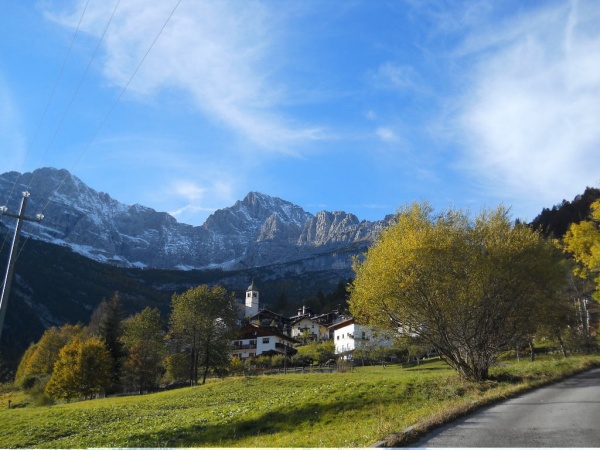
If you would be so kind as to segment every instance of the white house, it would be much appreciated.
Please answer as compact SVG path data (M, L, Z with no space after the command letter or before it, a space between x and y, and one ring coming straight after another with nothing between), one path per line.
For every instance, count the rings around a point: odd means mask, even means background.
M355 349L364 348L373 348L381 346L388 347L392 345L392 339L375 328L355 323L354 317L334 324L328 328L332 331L335 348L335 354L344 357L351 356Z
M232 343L232 356L237 357L243 360L261 355L266 355L270 356L278 354L289 356L297 352L293 345L300 343L292 338L272 329L268 329L252 324L243 327L239 330L238 337Z
M306 316L305 317L301 317L293 321L291 325L291 337L297 339L302 339L306 332L308 338L310 339L319 341L329 339L329 331L328 327L324 325L314 318Z

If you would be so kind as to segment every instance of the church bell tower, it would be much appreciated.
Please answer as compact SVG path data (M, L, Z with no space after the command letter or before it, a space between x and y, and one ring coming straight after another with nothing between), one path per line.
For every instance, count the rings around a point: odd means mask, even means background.
M245 317L251 317L259 313L259 293L255 285L254 280L252 280L251 285L247 289L246 293L245 306Z

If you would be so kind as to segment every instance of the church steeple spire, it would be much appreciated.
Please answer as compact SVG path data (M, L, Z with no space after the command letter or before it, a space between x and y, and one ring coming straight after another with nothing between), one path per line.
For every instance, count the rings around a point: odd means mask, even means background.
M257 288L254 282L254 279L252 279L251 283L246 292L245 307L245 317L251 317L259 313L259 293Z

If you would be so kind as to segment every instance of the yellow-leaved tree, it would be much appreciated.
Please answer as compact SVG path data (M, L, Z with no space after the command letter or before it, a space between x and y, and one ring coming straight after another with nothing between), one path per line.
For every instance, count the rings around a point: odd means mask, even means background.
M45 389L46 393L55 398L69 400L82 397L87 399L99 394L110 383L111 367L111 358L104 342L97 338L89 338L85 340L75 338L61 349L55 363L52 375Z
M66 324L61 327L52 327L46 330L38 342L30 346L23 356L19 365L15 378L15 382L25 388L32 388L36 384L43 388L52 373L55 362L61 349L75 337L80 337L83 333L83 327L79 325Z
M567 251L572 254L574 258L579 264L574 270L575 274L583 278L591 278L596 283L596 290L594 296L595 300L600 300L600 199L591 204L591 214L590 219L570 226L564 237L564 246Z
M444 360L466 379L477 381L488 378L488 370L502 351L512 346L516 337L534 331L538 311L558 299L566 280L566 274L560 253L554 245L526 226L511 223L505 207L483 212L473 219L465 211L449 210L435 215L430 205L416 203L399 211L394 225L382 232L377 242L368 250L363 261L355 260L356 277L351 289L350 310L358 322L395 329L415 337L428 347L436 348Z

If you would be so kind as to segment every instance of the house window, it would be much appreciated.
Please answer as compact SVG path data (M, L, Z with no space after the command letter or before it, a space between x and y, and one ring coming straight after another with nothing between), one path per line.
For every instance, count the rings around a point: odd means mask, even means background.
M263 338L262 343L264 344L268 344L270 342L270 338Z
M341 339L340 338L339 334L337 337L337 340Z

